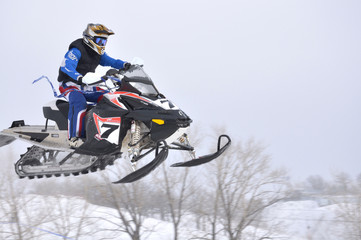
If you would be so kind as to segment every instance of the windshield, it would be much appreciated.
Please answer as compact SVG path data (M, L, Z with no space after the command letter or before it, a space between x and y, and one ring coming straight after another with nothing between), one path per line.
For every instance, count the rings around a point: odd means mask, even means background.
M132 66L130 69L123 73L123 77L124 75L125 77L133 80L144 81L148 81L152 82L151 78L146 74L142 67L135 65L136 66Z
M138 66L132 66L130 69L123 74L124 77L122 81L125 81L130 84L130 85L141 93L141 95L150 96L157 96L159 93L155 87L152 80L151 79L144 71L142 67Z
M146 84L139 82L129 82L130 86L131 85L139 91L141 92L141 95L150 96L157 96L158 94L157 90L155 89L153 85Z

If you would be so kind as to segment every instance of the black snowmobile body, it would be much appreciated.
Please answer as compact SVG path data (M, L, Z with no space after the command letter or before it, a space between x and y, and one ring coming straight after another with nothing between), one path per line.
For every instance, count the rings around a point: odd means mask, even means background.
M133 182L143 177L160 165L167 158L169 150L182 150L191 152L192 160L171 165L175 167L187 167L199 165L210 161L221 155L229 146L231 142L230 138L225 135L219 137L217 150L215 153L198 158L194 157L194 149L189 143L187 131L192 121L184 112L161 94L157 90L149 76L145 72L141 66L134 65L127 71L119 71L112 69L96 84L105 82L109 91L96 106L89 106L86 117L86 137L84 144L74 150L69 147L67 141L67 117L69 109L68 101L60 100L53 101L50 105L42 107L46 122L45 126L28 126L22 121L15 121L9 129L3 130L0 134L0 147L8 144L19 138L33 144L15 165L15 170L20 177L38 178L74 174L85 173L102 169L111 164L125 152L133 165L145 156L153 152L155 153L154 159L142 168L134 171L115 183ZM56 126L48 126L49 120L55 121ZM221 147L221 139L228 141Z

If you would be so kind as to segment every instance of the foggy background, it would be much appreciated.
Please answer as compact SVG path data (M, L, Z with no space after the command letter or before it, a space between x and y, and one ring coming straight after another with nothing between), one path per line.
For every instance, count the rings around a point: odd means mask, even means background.
M0 129L8 128L13 120L24 119L27 124L44 124L42 105L54 99L51 89L45 80L32 85L32 81L43 75L48 76L56 87L58 69L70 43L81 36L88 23L101 23L114 31L115 35L109 38L106 51L110 56L128 61L135 57L141 57L145 62L145 69L152 78L158 89L189 115L197 126L211 127L225 125L230 136L236 139L252 138L265 144L275 166L282 166L288 169L293 178L303 178L313 174L320 174L327 177L334 172L343 171L353 175L361 173L360 165L361 153L361 94L361 60L360 1L310 0L274 0L230 1L199 0L167 1L163 0L145 1L37 1L1 1L0 17L1 31L1 108Z

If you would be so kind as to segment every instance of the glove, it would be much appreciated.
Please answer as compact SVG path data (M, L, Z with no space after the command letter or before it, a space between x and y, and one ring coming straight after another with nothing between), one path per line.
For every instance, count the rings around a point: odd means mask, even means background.
M86 86L88 85L85 83L83 83L83 77L81 76L79 76L77 80L77 83L81 86L83 87Z
M123 70L127 70L125 71L129 70L132 65L131 64L131 63L126 62L125 64L124 62L123 69Z

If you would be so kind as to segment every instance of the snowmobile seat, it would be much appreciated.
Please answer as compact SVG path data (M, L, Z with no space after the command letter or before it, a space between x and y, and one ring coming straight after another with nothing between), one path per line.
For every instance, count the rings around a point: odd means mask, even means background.
M69 108L69 104L67 101L61 100L56 100L55 105L60 110L54 109L50 106L44 106L43 108L43 112L44 116L48 121L49 119L55 121L60 131L61 130L66 130L68 129L68 125L67 120Z
M69 104L67 101L59 99L55 101L55 104L57 109L54 110L51 106L44 106L43 109L43 113L45 118L48 119L55 121L60 131L61 130L68 130L68 120ZM88 103L87 107L87 111L91 109L94 105L89 105Z

